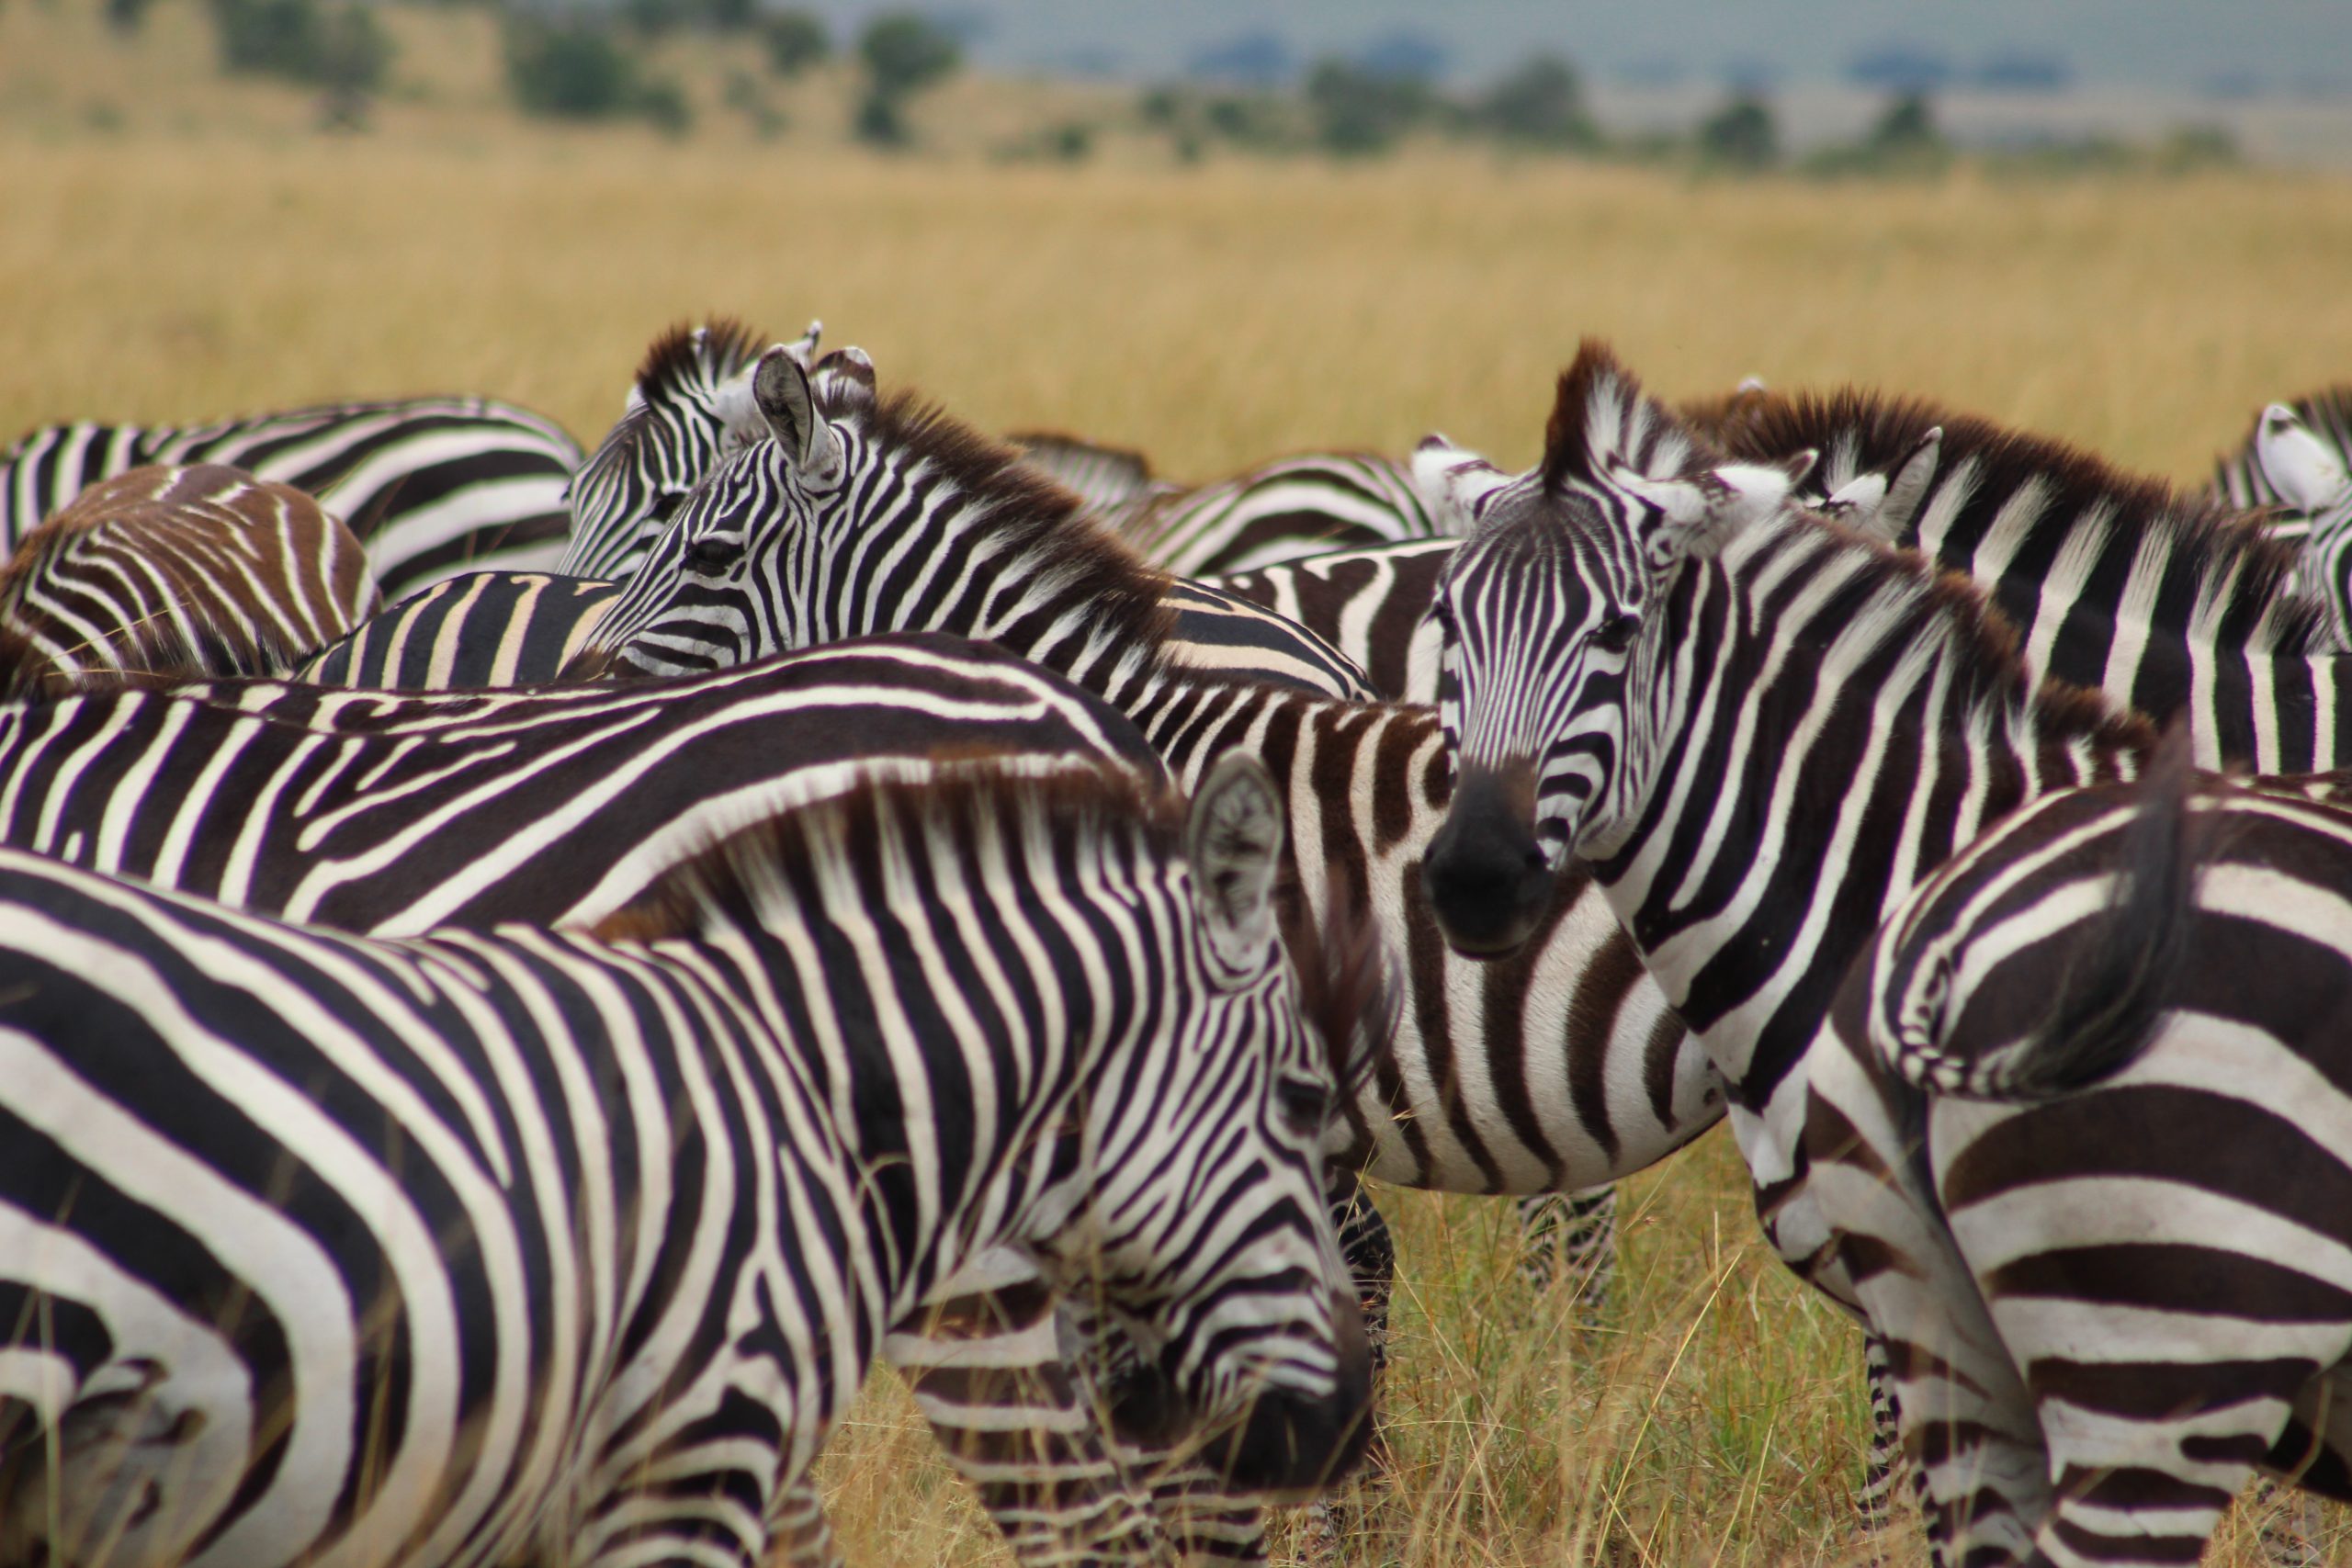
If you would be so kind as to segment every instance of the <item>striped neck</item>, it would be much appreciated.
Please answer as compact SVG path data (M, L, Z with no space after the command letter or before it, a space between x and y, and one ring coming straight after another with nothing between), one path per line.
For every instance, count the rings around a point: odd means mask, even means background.
M1759 1111L1804 1057L1849 964L1895 902L1987 825L2041 793L2096 779L2132 776L2154 740L2146 725L2074 688L2032 684L2004 628L1968 584L1842 531L1786 516L1741 533L1714 558L1684 560L1649 611L1628 685L1624 759L1578 845L1680 1016L1701 1034L1738 1103Z

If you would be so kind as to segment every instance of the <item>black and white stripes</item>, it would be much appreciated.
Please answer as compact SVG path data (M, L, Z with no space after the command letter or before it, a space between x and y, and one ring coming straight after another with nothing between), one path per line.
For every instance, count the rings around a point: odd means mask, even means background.
M322 935L0 852L0 1116L11 1128L0 1170L0 1273L41 1323L8 1393L36 1454L0 1499L6 1538L62 1561L434 1563L555 1554L571 1562L761 1561L781 1510L883 1335L973 1247L1022 1241L1066 1284L1092 1291L1156 1347L1155 1376L1114 1408L1135 1424L1205 1420L1240 1479L1307 1485L1358 1446L1366 1371L1351 1304L1337 1297L1314 1156L1336 1078L1324 1042L1301 1019L1271 918L1272 840L1207 824L1276 820L1262 780L1228 769L1180 826L1123 783L1087 768L1040 781L971 766L920 787L876 785L758 829L681 874L604 939L520 931L387 943ZM932 998L966 977L986 982L949 1016ZM897 1111L919 1108L933 1135L909 1139Z

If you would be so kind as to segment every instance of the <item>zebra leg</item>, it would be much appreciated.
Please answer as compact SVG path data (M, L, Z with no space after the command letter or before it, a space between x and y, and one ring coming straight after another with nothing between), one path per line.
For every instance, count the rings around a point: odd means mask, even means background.
M1342 1258L1355 1281L1371 1349L1375 1388L1387 1362L1389 1311L1393 1296L1396 1259L1394 1236L1356 1171L1333 1165L1326 1188ZM1363 1529L1362 1486L1385 1479L1386 1455L1376 1431L1361 1476L1342 1493L1308 1504L1301 1558L1308 1564L1340 1561L1350 1540Z
M847 1568L836 1544L814 1483L806 1474L787 1486L775 1506L769 1555L763 1562L777 1568Z
M1065 1363L1053 1292L1028 1265L1009 1253L991 1253L950 1283L968 1287L894 1329L885 1341L884 1357L900 1371L952 1464L976 1492L1020 1563L1057 1568L1168 1561L1172 1551L1152 1513L1148 1493L1132 1483L1110 1452L1090 1396Z
M1518 1204L1523 1247L1521 1274L1537 1293L1548 1292L1563 1278L1574 1283L1578 1318L1589 1325L1605 1305L1615 1263L1615 1188L1609 1186L1566 1193L1549 1192L1522 1196Z
M1887 1528L1890 1498L1905 1470L1899 1427L1885 1345L1875 1333L1865 1333L1864 1371L1869 1409L1870 1435L1862 1484L1853 1496L1858 1529L1872 1536Z

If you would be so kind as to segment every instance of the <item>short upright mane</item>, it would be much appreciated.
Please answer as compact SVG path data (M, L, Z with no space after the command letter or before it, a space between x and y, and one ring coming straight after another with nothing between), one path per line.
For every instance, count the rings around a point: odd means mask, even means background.
M1052 575L1060 599L1087 605L1091 627L1156 652L1173 632L1173 618L1163 601L1169 580L1095 520L1081 499L1023 461L1019 449L990 438L909 389L875 401L869 382L856 376L821 374L830 367L845 362L838 353L820 362L812 382L820 416L865 429L876 447L904 467L923 466L969 498L958 524L985 536L996 558L1021 561Z
M1715 465L1716 457L1671 412L1644 393L1640 384L1600 339L1583 339L1576 359L1558 379L1555 406L1547 423L1540 478L1546 494L1556 494L1566 482L1606 483L1603 463L1611 457L1650 479L1685 478Z
M2328 651L2332 639L2324 606L2311 595L2288 596L2287 584L2298 563L2294 547L2268 536L2259 523L2222 502L2119 469L2104 459L2062 440L2010 430L1981 417L1951 412L1927 400L1850 388L1828 394L1767 394L1726 422L1720 435L1734 459L1760 462L1810 447L1824 455L1808 488L1825 493L1858 473L1892 473L1933 427L1943 431L1931 496L1962 464L1975 461L1975 480L1966 511L1991 513L2030 483L2049 493L2037 526L2067 526L2095 505L2109 510L2118 527L2175 543L2200 583L2228 584L2221 608L2244 607L2246 622L2263 626L2258 649L2291 656Z
M681 321L668 328L652 341L635 376L639 395L649 400L734 375L752 363L768 339L732 317L715 317L703 323Z

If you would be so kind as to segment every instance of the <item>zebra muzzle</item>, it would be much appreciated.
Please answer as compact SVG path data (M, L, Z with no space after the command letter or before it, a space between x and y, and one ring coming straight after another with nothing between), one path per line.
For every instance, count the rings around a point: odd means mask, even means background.
M1532 761L1514 760L1500 766L1462 764L1444 822L1431 841L1420 869L1420 883L1447 943L1464 956L1484 959L1508 958L1526 942L1551 908L1557 879L1534 833L1535 772Z

